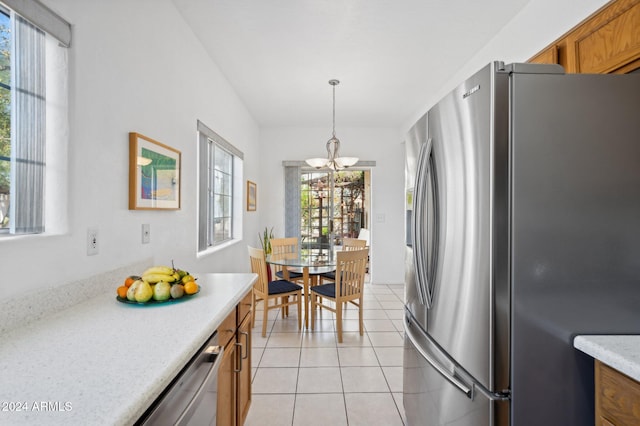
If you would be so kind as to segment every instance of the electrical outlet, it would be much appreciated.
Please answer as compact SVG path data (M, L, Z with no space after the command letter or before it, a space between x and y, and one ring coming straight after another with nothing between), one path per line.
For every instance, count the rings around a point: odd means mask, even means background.
M142 242L143 244L147 244L150 243L150 224L142 224Z
M87 231L87 254L89 256L98 254L99 250L98 229L96 228L89 228Z

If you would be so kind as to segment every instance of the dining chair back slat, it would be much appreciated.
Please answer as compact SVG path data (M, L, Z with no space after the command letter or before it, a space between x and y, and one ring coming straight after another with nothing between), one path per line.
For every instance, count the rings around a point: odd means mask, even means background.
M290 258L296 258L298 255L298 238L294 237L287 237L283 238L273 238L270 240L272 252L271 253L272 256L276 255L280 257L285 259Z
M268 294L268 284L267 265L264 259L264 251L260 249L250 247L248 248L252 272L258 274L258 278L254 286L254 292L255 292L261 295Z
M358 250L366 247L366 240L359 239L355 238L344 238L343 240L342 249L343 251L347 251Z
M343 238L342 251L348 251L361 250L366 247L366 240L359 239L353 238ZM323 284L325 282L335 282L335 271L331 271L326 273L320 274L320 284Z
M270 240L271 248L271 259L277 260L278 259L296 259L299 255L299 251L298 238L294 237L287 237L283 238L273 238ZM287 277L283 274L284 267L280 265L271 264L272 277L285 278ZM289 280L296 282L300 282L302 279L302 274L289 271Z
M337 254L336 279L335 283L336 287L336 302L340 299L351 299L355 296L360 296L362 293L362 288L364 284L364 278L366 262L366 257L368 254L368 249L362 249L358 250L351 250L339 252Z

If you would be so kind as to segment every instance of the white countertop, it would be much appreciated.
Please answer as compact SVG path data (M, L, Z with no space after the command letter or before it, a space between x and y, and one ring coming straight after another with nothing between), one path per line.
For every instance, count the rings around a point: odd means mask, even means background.
M574 338L574 347L630 377L640 382L640 335L581 335Z
M91 425L115 424L122 425L131 424L138 419L187 362L213 333L221 322L252 286L256 276L252 274L195 274L201 287L200 293L186 300L153 306L127 305L116 300L116 285L108 292L21 327L16 327L0 336L0 425L38 424Z

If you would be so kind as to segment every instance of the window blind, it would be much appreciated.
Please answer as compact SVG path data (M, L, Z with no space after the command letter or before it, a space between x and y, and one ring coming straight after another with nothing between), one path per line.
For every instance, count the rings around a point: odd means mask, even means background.
M285 237L300 237L301 217L300 179L301 167L296 165L284 165L285 175Z
M14 45L13 53L16 65L12 69L12 77L13 87L11 100L14 106L12 110L12 128L11 137L12 153L11 192L13 198L11 204L11 216L13 220L10 233L44 233L44 196L46 141L46 100L45 69L45 33L23 18L17 16L13 19Z

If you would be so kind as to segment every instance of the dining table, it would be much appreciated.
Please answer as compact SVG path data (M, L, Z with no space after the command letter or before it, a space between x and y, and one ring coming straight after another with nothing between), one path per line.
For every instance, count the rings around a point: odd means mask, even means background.
M335 255L325 256L319 259L315 256L304 254L299 254L296 256L290 256L274 255L268 254L265 261L269 264L282 266L283 279L290 280L289 272L301 273L303 277L304 309L304 320L305 328L309 328L309 313L310 287L318 284L318 277L322 274L335 271L337 263Z

